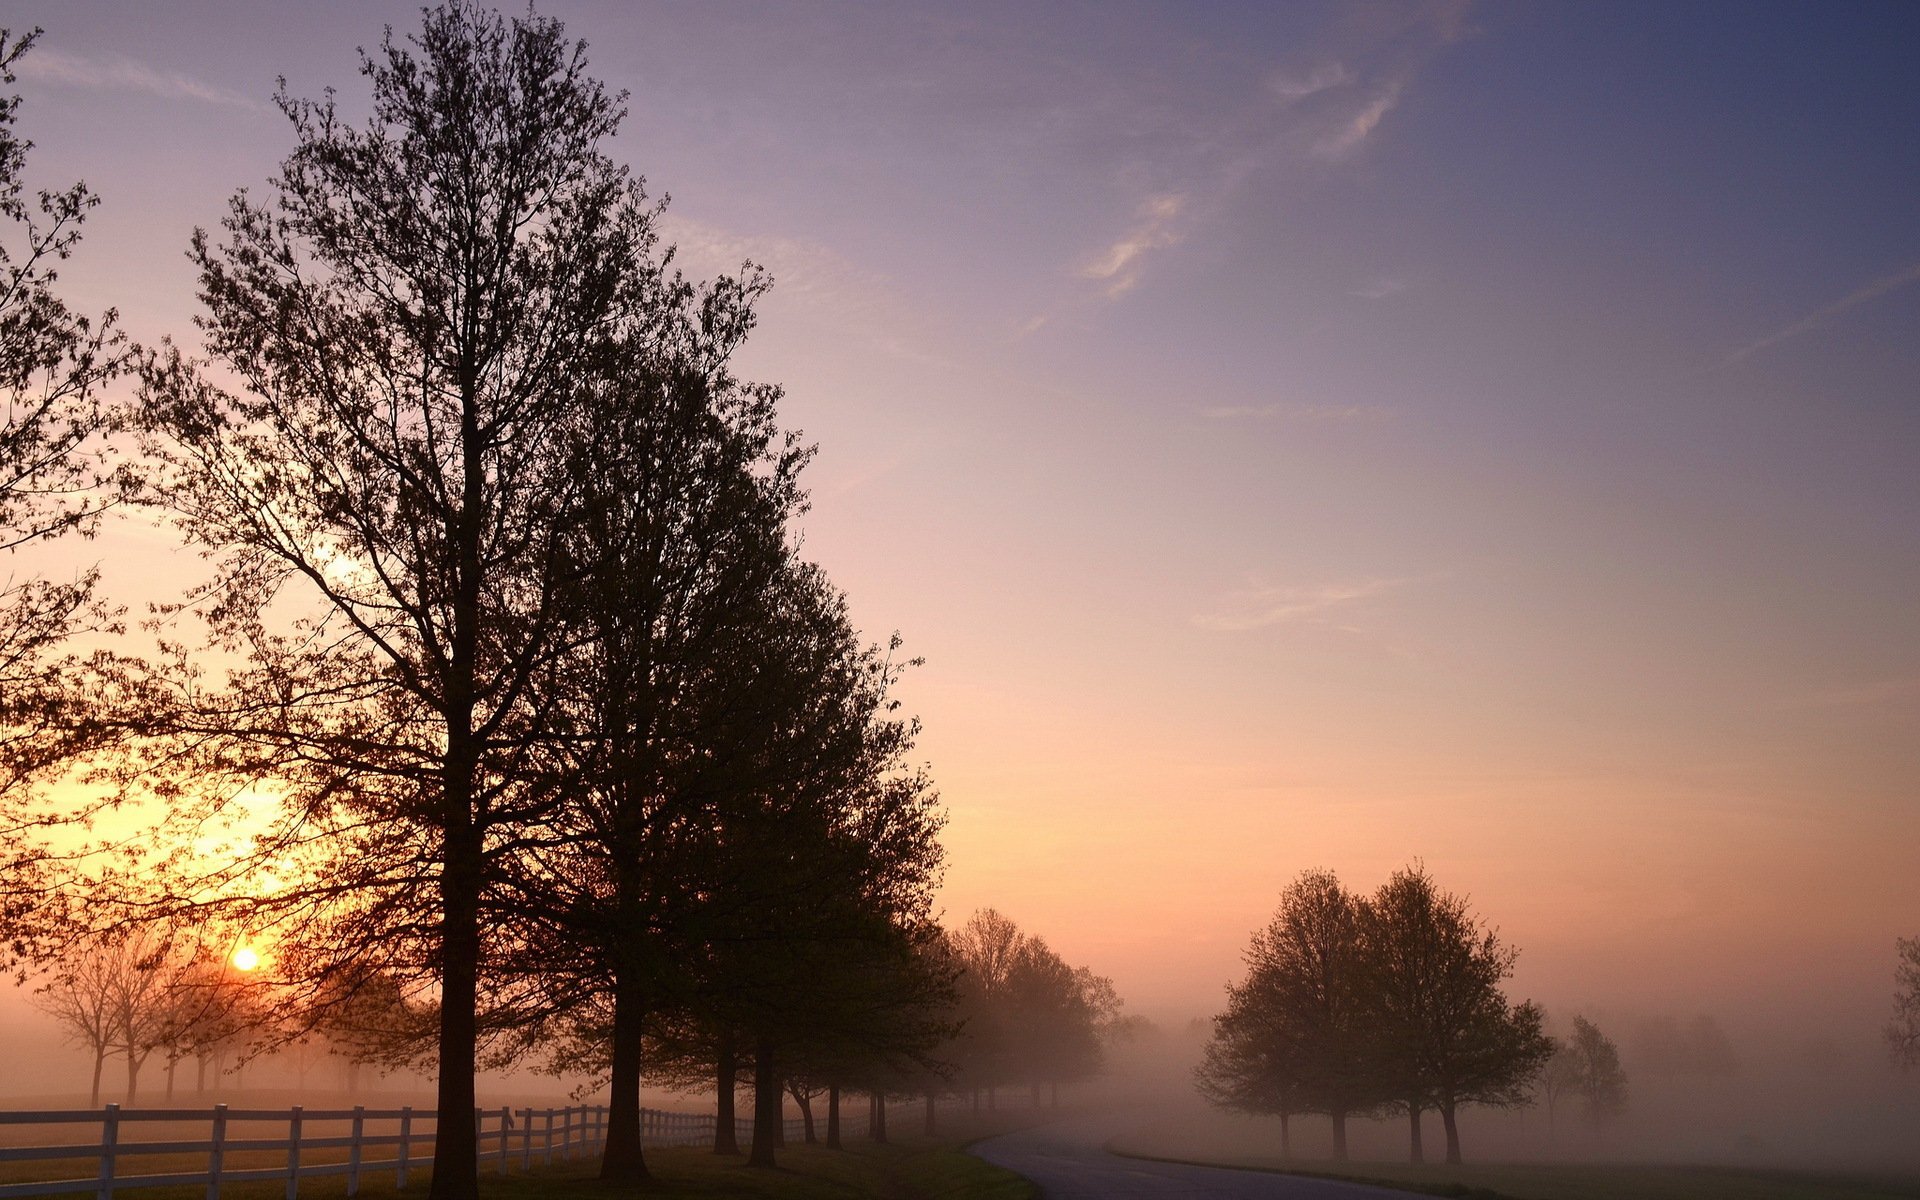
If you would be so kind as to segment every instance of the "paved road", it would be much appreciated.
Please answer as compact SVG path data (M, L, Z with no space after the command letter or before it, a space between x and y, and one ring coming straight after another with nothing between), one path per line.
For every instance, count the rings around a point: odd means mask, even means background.
M1107 1197L1224 1200L1409 1200L1411 1193L1370 1186L1260 1172L1165 1163L1120 1157L1102 1149L1108 1140L1142 1123L1141 1115L1109 1114L1067 1121L985 1140L970 1147L973 1154L1035 1181L1046 1200L1103 1200Z

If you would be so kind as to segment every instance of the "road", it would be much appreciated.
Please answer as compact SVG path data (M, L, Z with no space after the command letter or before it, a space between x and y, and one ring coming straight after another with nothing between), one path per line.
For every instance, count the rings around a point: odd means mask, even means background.
M1142 1115L1122 1113L1080 1118L991 1138L971 1146L970 1153L1026 1177L1038 1185L1046 1200L1103 1200L1108 1197L1225 1200L1409 1200L1411 1193L1372 1186L1259 1172L1149 1161L1116 1156L1103 1148L1107 1141L1142 1123Z

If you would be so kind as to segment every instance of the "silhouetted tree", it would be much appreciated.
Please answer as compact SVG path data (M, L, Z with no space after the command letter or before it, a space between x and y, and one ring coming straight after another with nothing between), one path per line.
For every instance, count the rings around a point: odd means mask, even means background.
M1884 1031L1894 1063L1905 1070L1920 1066L1920 937L1898 940L1895 973L1896 988L1893 1017Z
M560 610L576 581L566 548L595 459L582 416L600 401L620 339L654 312L658 277L647 269L654 211L637 182L598 149L621 119L620 103L585 74L583 49L537 15L511 21L455 2L430 11L409 46L388 35L362 65L372 90L371 119L357 129L327 100L278 97L297 140L265 203L237 194L220 241L194 235L207 348L225 384L172 351L147 364L144 393L153 497L214 560L215 578L197 598L214 646L243 660L222 689L182 686L173 727L197 740L182 764L200 780L271 779L287 817L258 853L307 855L318 882L302 896L334 922L336 959L398 947L378 968L430 967L439 1005L439 1109L472 1110L486 910L498 866L553 803L538 751L552 736L548 715L530 703L530 686L571 649ZM472 1200L477 1187L475 1133L468 1122L448 1121L435 1141L434 1200Z
M127 351L111 311L96 319L72 311L57 295L58 265L75 251L87 212L99 202L81 182L59 191L29 191L23 174L32 143L19 135L15 68L40 37L37 29L21 35L0 31L0 142L0 555L10 561L26 546L67 533L91 534L111 496L104 453L110 418L100 399L102 386L125 367ZM39 837L48 825L84 823L91 806L56 804L34 787L102 733L84 719L88 695L52 657L74 632L112 627L116 615L95 599L97 569L58 581L0 571L0 931L0 968L31 954L37 920L51 916L61 893Z
M1446 1139L1446 1162L1461 1162L1456 1110L1465 1103L1514 1108L1531 1102L1530 1084L1553 1051L1542 1030L1543 1012L1533 1004L1509 1005L1499 987L1511 973L1517 953L1469 912L1464 898L1438 889L1420 865L1398 871L1360 909L1365 1002L1380 1076L1386 1090L1409 1114L1411 1161L1422 1161L1420 1111L1429 1104L1441 1113Z
M1290 1122L1293 1115L1307 1111L1299 1050L1303 1029L1288 1024L1295 1014L1273 1000L1270 979L1260 972L1251 972L1246 980L1229 985L1226 1010L1214 1018L1213 1031L1195 1075L1197 1089L1212 1103L1231 1110L1280 1118L1280 1155L1284 1160L1291 1155Z

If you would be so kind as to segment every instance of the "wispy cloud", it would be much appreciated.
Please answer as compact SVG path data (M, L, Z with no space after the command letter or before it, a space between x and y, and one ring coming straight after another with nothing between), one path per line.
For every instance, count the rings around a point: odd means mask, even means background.
M1342 114L1334 129L1314 143L1313 153L1324 158L1342 158L1359 148L1378 127L1387 114L1398 104L1407 82L1405 78L1394 78L1362 97L1356 108Z
M1085 278L1101 282L1108 298L1119 297L1137 284L1142 266L1142 259L1148 252L1177 244L1184 235L1174 226L1186 206L1186 196L1179 193L1162 193L1148 198L1140 207L1135 224L1121 237L1081 269L1080 274Z
M1340 62L1323 62L1308 70L1277 70L1269 74L1266 80L1267 90L1283 104L1290 104L1321 92L1350 83L1355 79L1352 71Z
M1920 262L1871 282L1838 300L1779 330L1733 351L1722 363L1723 367L1733 366L1769 347L1817 328L1842 313L1920 281Z
M185 100L259 111L271 110L269 102L177 72L158 70L125 56L115 55L98 58L83 57L51 48L38 47L17 65L19 75L41 83L93 89L134 91L170 100Z
M1392 411L1381 406L1359 405L1268 404L1212 406L1200 410L1209 421L1282 421L1317 424L1378 423L1387 419Z
M1329 624L1333 616L1405 584L1405 579L1377 579L1359 582L1277 586L1257 585L1228 593L1212 611L1196 615L1192 622L1200 628L1224 632L1242 632L1284 624Z

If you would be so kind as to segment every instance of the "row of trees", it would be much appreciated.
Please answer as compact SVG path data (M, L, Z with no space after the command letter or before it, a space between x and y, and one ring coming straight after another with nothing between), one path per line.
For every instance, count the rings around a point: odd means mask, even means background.
M349 1090L356 1089L363 1066L398 1067L426 1046L432 1023L405 1001L392 981L377 981L308 1012L289 1005L264 980L209 955L196 955L164 940L135 930L93 939L73 961L57 969L36 994L36 1004L57 1021L69 1041L92 1056L90 1104L99 1104L106 1062L117 1057L125 1067L127 1104L137 1099L142 1071L156 1056L165 1072L165 1098L173 1099L179 1066L194 1062L194 1091L205 1093L210 1079L243 1069L250 1059L270 1050L293 1051L301 1069L321 1052L345 1063Z
M93 528L111 503L167 521L211 574L147 622L152 646L76 649L78 634L120 632L90 573L70 583L9 583L0 638L0 915L9 965L74 961L76 941L152 945L203 971L242 937L273 946L275 1005L309 1024L370 994L427 1024L443 1112L473 1107L475 1063L559 1047L567 1065L605 1071L613 1088L604 1175L643 1179L638 1094L646 1057L705 1063L725 1100L749 1065L762 1115L792 1079L881 1090L937 1069L959 967L931 917L941 819L929 778L911 759L918 723L898 711L899 645L863 642L837 589L796 551L808 448L776 421L777 388L739 379L732 366L770 281L753 265L704 286L685 280L657 234L662 205L602 149L624 114L553 20L511 19L452 0L363 58L370 116L357 126L334 103L279 95L295 146L264 194L237 192L218 233L194 232L204 351L138 350L60 306L50 287L91 198L82 187L25 201L10 98L0 113L0 215L26 233L0 289L0 377L9 405L0 447L0 547ZM472 1129L455 1120L435 1142L434 1200L472 1200L477 1184ZM134 401L106 406L102 386L119 371L135 373ZM751 1158L771 1164L777 1123L760 1122ZM8 68L33 40L0 38Z
M1371 898L1350 894L1330 871L1307 871L1289 886L1271 923L1254 935L1246 955L1248 975L1231 987L1196 1078L1201 1092L1222 1107L1280 1116L1283 1154L1289 1151L1289 1118L1315 1112L1332 1118L1335 1157L1345 1160L1347 1118L1401 1113L1408 1117L1412 1161L1423 1160L1422 1113L1437 1109L1445 1130L1447 1162L1461 1161L1457 1111L1466 1104L1512 1107L1529 1103L1534 1079L1555 1052L1537 1004L1510 1004L1501 990L1517 954L1470 912L1464 898L1442 891L1420 865L1396 872Z

